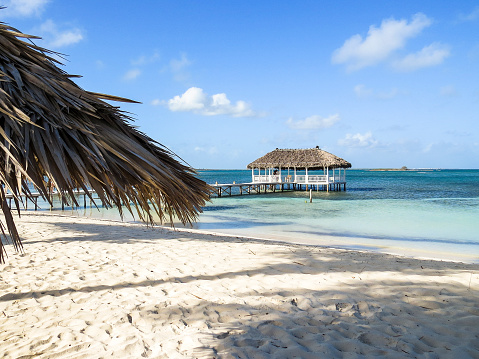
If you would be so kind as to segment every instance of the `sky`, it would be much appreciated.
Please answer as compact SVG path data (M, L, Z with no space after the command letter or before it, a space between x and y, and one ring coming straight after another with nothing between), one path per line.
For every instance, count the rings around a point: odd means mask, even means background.
M115 95L136 100L142 104L110 103L131 114L138 129L165 146L194 168L243 169L251 162L276 148L312 148L317 146L352 163L353 168L479 168L479 3L475 1L408 1L356 0L334 1L223 1L219 0L199 1L120 1L0 0L6 9L0 10L0 20L22 32L43 37L36 44L63 54L63 71L83 77L74 81L85 90Z

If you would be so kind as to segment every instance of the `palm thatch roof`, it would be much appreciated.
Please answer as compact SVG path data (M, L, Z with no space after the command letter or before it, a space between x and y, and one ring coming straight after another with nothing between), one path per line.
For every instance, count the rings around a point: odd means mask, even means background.
M276 149L270 152L251 163L246 167L250 169L259 168L290 168L303 169L307 168L311 170L329 168L350 168L351 164L343 159L336 156L317 147L316 148L306 149Z
M107 208L115 206L122 212L122 205L130 212L149 223L153 223L155 212L162 221L176 217L185 224L195 220L202 207L208 199L211 188L197 177L193 169L179 160L171 151L129 125L132 120L127 114L102 100L132 101L118 97L85 91L73 82L70 75L59 68L58 54L32 44L31 39L36 37L24 34L0 21L0 207L5 217L6 227L0 222L4 238L0 238L0 262L4 262L5 250L3 240L8 241L5 229L7 229L16 250L23 250L6 197L7 192L14 194L15 209L20 213L22 206L20 194L30 195L29 181L47 201L51 201L47 183L53 184L66 204L77 205L73 189L95 190L102 204Z

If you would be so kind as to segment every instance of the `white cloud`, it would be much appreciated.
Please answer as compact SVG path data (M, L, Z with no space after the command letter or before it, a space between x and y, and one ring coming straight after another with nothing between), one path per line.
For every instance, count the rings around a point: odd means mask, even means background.
M167 105L171 111L189 111L208 116L219 115L229 115L233 117L252 117L257 115L245 101L238 101L234 104L227 98L226 94L222 93L209 96L200 88L196 87L192 87L180 96L178 95L172 99L168 100ZM159 100L154 100L151 104L162 104L163 102Z
M446 86L444 86L440 88L440 95L442 96L449 97L453 97L457 95L457 92L454 86L450 85Z
M208 99L206 95L201 88L191 87L185 93L180 96L178 95L168 101L168 106L171 111L194 111L203 110L207 105Z
M181 53L180 58L181 59L172 59L170 62L170 67L173 72L176 72L180 71L191 64L191 63L188 59L185 53Z
M131 69L124 75L123 79L127 81L131 81L135 79L141 74L141 70L137 69Z
M315 130L327 128L331 127L341 119L337 113L333 115L326 118L320 117L322 116L315 115L308 117L303 120L298 120L296 121L291 118L287 120L287 124L290 128L294 129L303 130Z
M332 56L332 62L336 64L346 64L349 70L357 70L364 67L374 65L388 58L393 52L404 47L408 39L416 36L426 27L430 26L431 20L423 14L419 13L413 16L410 22L404 19L400 20L388 19L382 21L381 25L378 29L373 25L370 26L367 37L364 40L361 35L357 34L346 40L342 47L336 50Z
M3 10L1 12L2 17L20 17L39 16L43 12L45 7L50 0L4 0L2 5L7 7Z
M430 45L425 47L417 53L407 55L407 56L400 60L393 62L393 66L397 69L403 71L412 71L420 68L434 66L442 63L446 57L450 55L449 47L438 43L434 43Z
M74 44L82 40L83 38L83 34L81 30L77 28L74 28L66 30L59 30L58 25L51 20L46 20L40 27L40 32L42 36L48 43L48 47L57 48Z
M471 137L473 136L471 132L467 131L463 131L454 129L451 129L444 132L445 134L450 135L456 137Z
M397 88L393 88L388 92L381 92L376 95L378 99L385 100L389 100L395 98L397 95L398 97L399 92Z
M359 98L364 98L371 97L373 94L373 90L368 88L366 88L366 86L362 84L361 84L354 86L354 91Z
M365 85L359 84L354 87L354 93L355 91L357 97L362 98L371 98L383 100L388 100L394 98L399 95L399 92L397 88L393 88L388 92L375 92L371 89L366 87Z
M101 69L105 67L105 63L101 60L97 60L95 63L96 67L99 69Z
M194 149L195 152L201 153L205 153L211 155L217 154L218 153L218 149L214 146L210 147L206 147L196 146Z
M378 141L374 139L374 138L371 132L368 132L364 134L357 133L355 134L346 134L345 138L339 140L338 143L339 145L347 147L355 147L355 148L359 147L364 148L369 147L373 147L377 145Z
M459 20L463 22L475 21L475 20L479 19L479 6L476 6L470 13L466 14L462 14L459 16Z
M172 73L175 80L178 81L184 81L188 79L189 75L186 71L186 68L191 65L191 61L188 59L186 54L182 52L179 59L174 59L170 60L169 68Z
M151 55L142 55L135 59L130 62L134 66L123 75L123 80L128 81L132 81L136 79L145 71L142 70L150 64L157 62L160 58L159 52L155 52Z
M159 53L158 52L154 52L152 55L146 56L144 55L140 56L136 59L131 61L132 65L135 66L141 66L157 62L161 57Z
M77 43L83 39L83 36L80 29L73 29L72 30L68 30L64 32L58 33L55 38L51 43L52 48L53 47L61 47Z

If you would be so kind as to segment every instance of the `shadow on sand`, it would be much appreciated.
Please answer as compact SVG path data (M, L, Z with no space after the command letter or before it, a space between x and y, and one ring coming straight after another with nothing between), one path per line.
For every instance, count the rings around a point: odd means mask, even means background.
M195 357L216 358L253 358L384 357L479 357L479 293L471 287L471 283L457 283L438 286L434 278L469 273L476 278L479 271L479 265L420 260L364 252L336 251L316 246L307 246L240 238L189 233L186 237L182 232L138 226L133 237L131 229L108 221L99 221L95 224L62 224L52 219L48 224L55 227L58 237L50 241L65 244L78 241L105 241L120 245L142 242L147 243L180 239L192 243L207 242L273 245L272 254L282 262L211 274L193 274L173 275L152 273L150 279L123 281L121 277L116 284L67 287L53 290L27 291L0 295L0 303L31 298L68 296L78 292L90 294L101 291L120 291L125 289L153 287L158 294L155 300L137 305L134 312L125 313L132 326L139 322L174 326L178 329L204 325L203 346L196 349ZM173 304L167 295L171 287L194 282L200 290L210 281L223 281L225 286L239 276L253 281L255 277L265 276L273 282L279 277L297 278L300 273L305 281L303 289L298 283L278 289L274 285L261 287L249 286L234 289L234 296L241 299L231 303L221 297L217 300L205 299L198 295L189 295ZM336 273L350 273L351 280L331 288L327 280ZM373 274L384 270L384 257L389 262L387 279L375 280ZM324 290L309 289L308 281L324 281ZM414 273L418 278L413 282L403 277ZM70 237L61 236L66 231L82 234ZM25 242L25 251L34 240L30 239ZM109 235L105 238L105 225ZM471 302L471 295L477 300Z

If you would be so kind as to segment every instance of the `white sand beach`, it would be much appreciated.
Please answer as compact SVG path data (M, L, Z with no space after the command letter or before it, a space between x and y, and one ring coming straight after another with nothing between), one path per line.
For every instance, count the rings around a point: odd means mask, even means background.
M355 358L387 357L392 358L479 358L479 265L440 261L414 259L383 254L351 251L224 236L215 236L199 232L147 227L137 224L27 212L16 222L24 244L25 254L16 254L8 244L6 263L0 266L0 358Z

